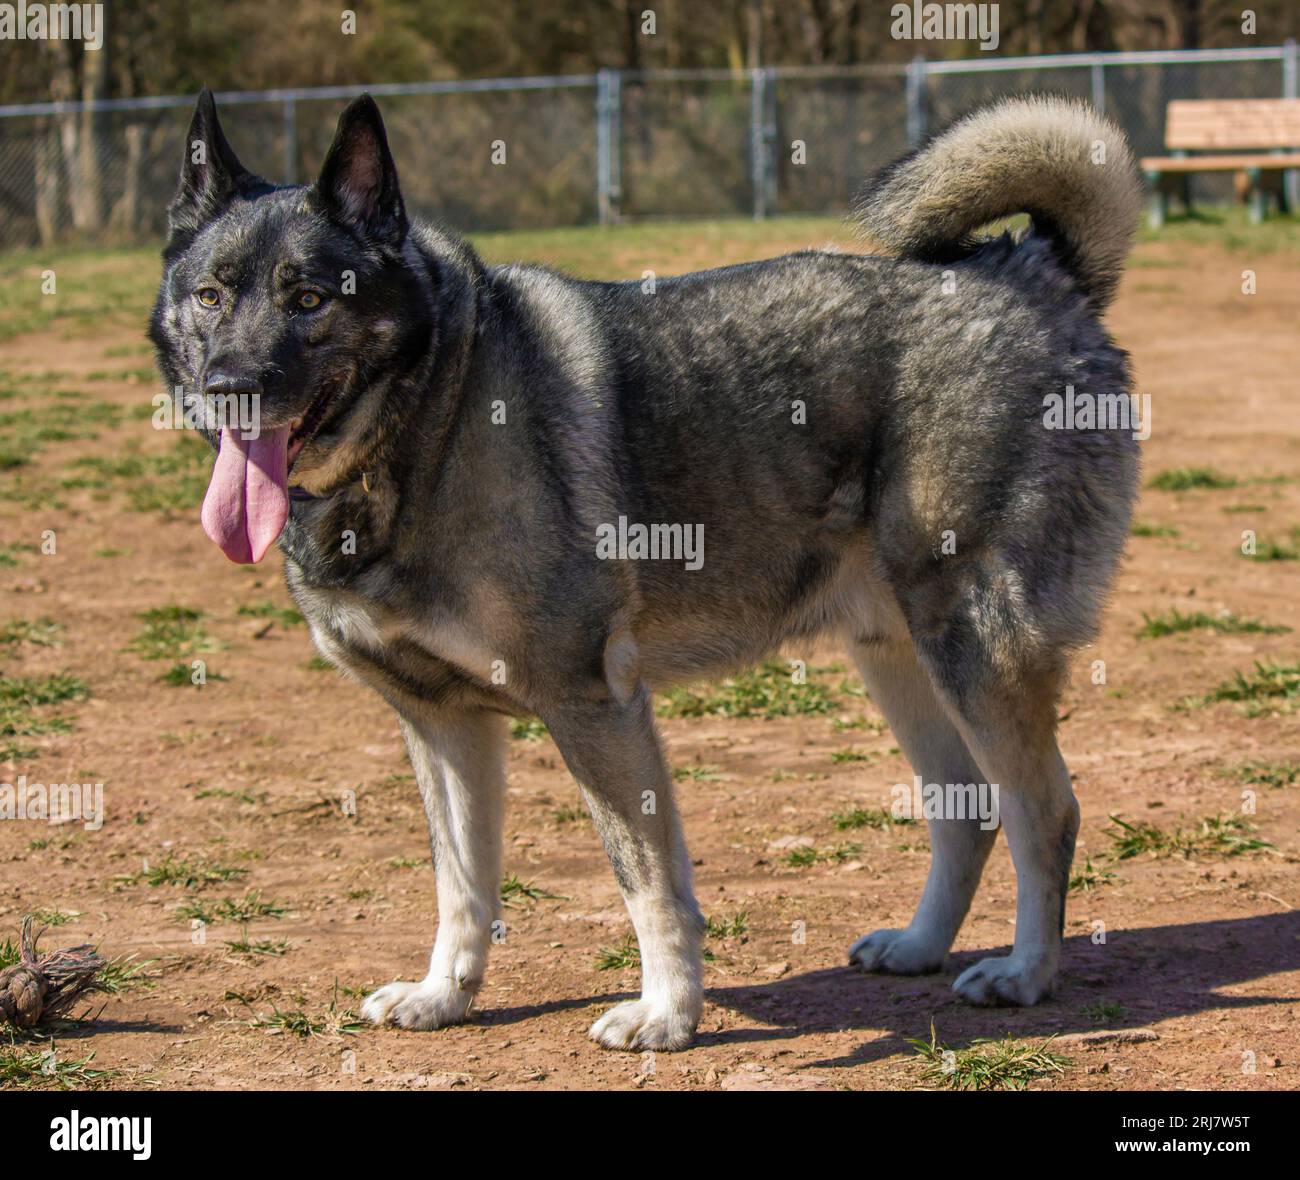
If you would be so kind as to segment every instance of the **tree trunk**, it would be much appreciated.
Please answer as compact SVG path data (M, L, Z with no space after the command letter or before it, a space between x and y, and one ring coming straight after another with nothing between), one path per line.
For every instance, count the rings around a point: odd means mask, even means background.
M40 244L46 248L56 241L62 216L63 202L60 159L56 131L43 116L37 122L34 133L35 215Z

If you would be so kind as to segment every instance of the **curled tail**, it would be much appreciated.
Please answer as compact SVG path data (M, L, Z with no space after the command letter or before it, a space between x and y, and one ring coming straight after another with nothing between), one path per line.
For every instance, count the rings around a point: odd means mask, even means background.
M969 114L927 144L883 171L864 191L855 209L862 226L875 238L903 256L926 260L950 259L968 245L972 230L1000 218L1026 211L1032 217L1035 231L1055 239L1061 260L1099 312L1107 306L1115 294L1124 261L1132 245L1142 201L1142 186L1124 134L1089 106L1065 99L1031 96L1004 99Z

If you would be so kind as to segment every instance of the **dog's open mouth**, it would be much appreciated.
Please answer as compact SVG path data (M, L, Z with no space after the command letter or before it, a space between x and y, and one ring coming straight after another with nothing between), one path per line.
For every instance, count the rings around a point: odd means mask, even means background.
M219 451L201 513L204 530L233 562L257 563L282 533L289 514L288 473L301 452L322 425L333 399L331 389L317 398L302 417L287 425L250 434L225 425L221 430Z
M327 411L333 400L333 390L327 390L318 396L305 413L291 422L287 452L287 471L291 471L298 455L320 428L324 421Z

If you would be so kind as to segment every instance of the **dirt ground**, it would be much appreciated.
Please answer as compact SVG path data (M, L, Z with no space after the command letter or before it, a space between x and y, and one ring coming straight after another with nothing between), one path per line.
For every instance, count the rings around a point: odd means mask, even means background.
M375 695L314 664L306 627L264 605L289 606L276 552L257 568L230 565L200 530L196 511L131 511L122 482L68 479L80 457L122 454L133 437L148 456L176 445L139 414L155 389L136 371L151 363L136 331L87 323L12 335L0 361L16 394L0 404L0 415L28 406L31 387L86 389L127 413L89 438L48 439L30 463L0 474L0 623L49 618L59 631L11 629L0 649L0 673L11 681L66 672L85 681L89 694L45 709L68 718L70 729L14 739L35 752L0 763L0 781L103 782L106 817L101 831L29 820L0 823L0 944L30 911L55 911L43 946L88 941L146 967L122 992L95 1000L96 1019L55 1029L56 1058L114 1072L97 1082L109 1088L874 1089L922 1086L921 1061L907 1037L965 1046L978 1037L1055 1042L1072 1064L1034 1089L1283 1089L1300 1085L1300 787L1297 697L1177 707L1265 661L1295 666L1300 643L1300 561L1249 561L1239 553L1244 528L1283 547L1300 521L1300 256L1175 244L1140 246L1109 321L1152 401L1153 433L1145 445L1145 475L1198 465L1237 479L1236 487L1143 491L1133 536L1099 643L1079 658L1062 708L1061 741L1084 811L1076 871L1094 878L1070 894L1061 982L1054 997L1031 1010L971 1010L949 991L956 971L1011 943L1015 878L1001 840L945 974L915 979L860 975L846 967L845 949L862 932L908 922L929 860L921 826L835 828L833 814L889 806L891 787L912 774L846 670L816 673L836 701L830 713L772 718L664 718L704 912L731 931L710 938L706 1007L696 1046L679 1054L608 1053L584 1036L594 1018L638 987L636 967L597 968L598 953L621 945L631 926L577 790L549 739L520 736L510 746L506 871L546 896L515 895L471 1024L430 1034L348 1027L366 990L422 975L437 916L424 821L392 715ZM211 680L201 689L160 679L177 659L149 660L127 646L141 633L140 612L172 605L202 610ZM1118 856L1111 814L1171 831L1240 810L1254 801L1240 828L1272 846L1231 855L1227 840L1189 854ZM1188 632L1138 639L1144 618L1176 610L1263 620L1292 632ZM192 929L188 915L250 894L283 913ZM177 861L243 871L227 881L151 885L140 873ZM822 669L844 658L830 650L788 653ZM225 944L243 939L283 954L241 952ZM1242 294L1244 268L1255 270L1258 294ZM57 553L41 553L43 530L54 530ZM300 1012L314 1035L292 1031Z

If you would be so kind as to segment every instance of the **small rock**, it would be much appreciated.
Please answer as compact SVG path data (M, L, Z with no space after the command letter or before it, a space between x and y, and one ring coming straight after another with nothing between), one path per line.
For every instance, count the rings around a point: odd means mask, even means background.
M773 850L783 850L789 848L796 848L811 847L815 844L811 837L789 835L770 842L768 847Z

